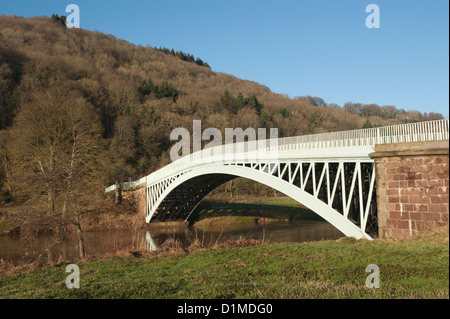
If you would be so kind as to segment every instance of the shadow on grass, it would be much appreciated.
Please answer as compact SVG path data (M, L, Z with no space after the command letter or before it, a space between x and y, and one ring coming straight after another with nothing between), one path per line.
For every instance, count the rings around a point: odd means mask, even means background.
M271 203L263 202L252 202L248 203L236 202L228 202L209 200L205 200L198 206L192 214L190 220L193 223L208 218L229 216L255 217L281 219L292 221L323 221L323 219L312 211L305 207L297 205L292 205L292 202L275 201Z

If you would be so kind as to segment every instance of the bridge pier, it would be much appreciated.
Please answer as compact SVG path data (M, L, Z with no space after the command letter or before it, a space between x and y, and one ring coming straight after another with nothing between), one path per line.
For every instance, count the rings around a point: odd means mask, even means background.
M432 142L421 142L375 145L375 152L368 155L375 160L378 226L380 238L403 238L426 232L449 224L449 141L434 141Z
M122 198L125 200L128 200L133 202L136 203L137 209L138 214L144 218L145 218L146 214L146 204L147 200L146 195L146 188L144 187L140 187L142 188L131 190L133 191L127 191L122 194Z

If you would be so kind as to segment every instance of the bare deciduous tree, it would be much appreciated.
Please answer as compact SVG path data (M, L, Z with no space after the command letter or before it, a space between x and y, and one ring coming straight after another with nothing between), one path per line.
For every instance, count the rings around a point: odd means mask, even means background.
M31 196L43 193L47 199L47 214L51 216L56 215L58 203L62 212L61 217L63 221L72 223L76 227L80 242L80 254L84 255L84 249L79 215L84 206L85 197L91 195L101 182L101 173L104 162L105 146L101 137L101 124L91 106L79 95L56 83L52 88L45 92L38 94L32 102L22 106L21 110L16 119L14 127L11 131L12 138L10 142L10 148L14 155L14 161L20 168L15 175L17 179L26 180L28 191Z

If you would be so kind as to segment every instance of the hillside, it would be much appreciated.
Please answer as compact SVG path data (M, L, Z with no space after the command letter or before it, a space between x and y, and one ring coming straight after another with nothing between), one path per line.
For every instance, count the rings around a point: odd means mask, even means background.
M46 17L28 18L0 16L0 185L2 192L0 200L21 199L34 200L46 195L49 207L59 200L66 204L67 198L88 191L90 183L96 190L115 181L139 178L170 162L168 153L171 145L169 138L170 132L178 126L192 130L192 119L202 120L203 128L212 127L223 129L227 127L278 127L281 137L353 129L404 122L441 118L441 114L409 112L391 106L363 105L349 102L345 106L329 105L319 98L303 97L292 99L274 92L260 84L213 71L207 64L185 61L175 54L168 54L168 50L134 45L111 35L78 29L68 29Z

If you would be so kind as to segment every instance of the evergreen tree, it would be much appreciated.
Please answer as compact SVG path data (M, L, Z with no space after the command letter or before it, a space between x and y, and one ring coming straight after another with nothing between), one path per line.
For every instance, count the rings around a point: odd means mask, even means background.
M204 64L204 62L199 58L197 58L196 63L198 65L203 66Z
M248 103L245 103L255 109L258 115L262 114L261 113L261 108L262 106L260 102L259 102L254 94L252 94L247 100L246 102Z
M143 81L142 85L138 88L138 90L142 95L146 96L151 94L152 93L156 93L157 88L154 84L150 78L149 81Z
M291 115L289 111L288 112L286 108L282 108L279 112L284 118L288 118L292 116Z
M239 110L246 106L247 102L245 98L244 98L242 93L240 92L237 97L234 101L234 113L237 114Z
M173 85L165 81L161 83L161 84L157 89L155 93L157 97L161 99L161 98L170 97L172 98L174 102L176 102L179 96L179 92L175 89Z
M195 59L193 55L189 54L187 54L187 61L190 62L195 62Z
M177 57L182 60L187 62L196 63L196 64L201 66L205 66L211 69L211 67L205 62L202 59L198 58L196 59L194 55L186 53L182 51L176 51L173 49L169 50L168 48L162 47L156 48L156 50L166 54L170 54ZM52 15L52 19L56 19L58 18L54 18Z
M63 16L60 16L56 14L52 14L51 19L55 22L64 26L66 26L66 21L67 17L62 15Z
M266 112L267 111L262 111L261 115L260 116L260 120L263 127L267 127L266 126L270 121L272 121L271 115Z
M233 98L229 92L228 90L225 90L224 94L221 98L221 102L227 109L232 110L234 111L234 107L235 107L234 103L234 99Z

